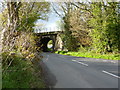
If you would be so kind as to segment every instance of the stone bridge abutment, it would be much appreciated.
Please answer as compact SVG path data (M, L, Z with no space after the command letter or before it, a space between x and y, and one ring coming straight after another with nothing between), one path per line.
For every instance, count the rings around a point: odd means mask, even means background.
M38 34L36 35L40 38L39 39L37 43L38 47L40 47L40 51L41 50L45 52L49 51L48 50L48 47L47 46L49 41L52 40L53 44L52 42L53 46L52 44L52 51L62 50L63 48L63 44L62 40L60 36L60 33L55 33L57 34Z

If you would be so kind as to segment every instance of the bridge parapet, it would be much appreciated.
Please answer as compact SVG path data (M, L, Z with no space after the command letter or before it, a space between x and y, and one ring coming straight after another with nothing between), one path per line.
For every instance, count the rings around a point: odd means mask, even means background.
M58 35L64 31L64 29L58 28L51 28L47 29L49 28L46 28L42 29L35 29L34 33L35 31L35 33L39 38L38 44L37 45L42 49L40 50L47 51L48 49L47 45L50 40L54 41L53 42L53 45L52 50L54 51L55 50L62 49L63 45L61 38L61 37Z
M48 33L57 32L61 32L65 30L58 27L56 28L57 27L53 28L37 28L33 31L36 33Z

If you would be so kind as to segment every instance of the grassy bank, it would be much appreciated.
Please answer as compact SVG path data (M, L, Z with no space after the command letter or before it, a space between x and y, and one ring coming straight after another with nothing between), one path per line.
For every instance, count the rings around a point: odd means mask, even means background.
M39 68L35 65L30 62L32 61L26 60L22 57L18 56L15 55L11 56L7 54L4 54L2 55L3 59L3 64L2 68L3 68L2 74L3 72L2 77L2 88L45 88L45 86L42 76L39 74L41 73L40 68ZM7 62L5 61L7 58ZM9 65L10 63L10 67Z
M95 58L105 59L114 60L120 60L120 55L118 54L102 54L98 53L86 52L73 52L61 51L57 51L54 53L65 55L75 56L82 57Z

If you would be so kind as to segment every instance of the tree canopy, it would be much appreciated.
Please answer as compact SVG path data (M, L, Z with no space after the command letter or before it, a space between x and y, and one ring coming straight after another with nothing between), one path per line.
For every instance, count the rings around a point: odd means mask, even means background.
M63 39L66 45L66 48L71 51L75 49L75 47L77 48L81 47L81 46L85 48L89 48L89 50L93 50L93 51L101 53L110 52L119 52L120 50L120 43L119 22L119 12L120 6L118 2L73 2L65 3L67 2L63 2L61 3L57 3L61 5L59 7L53 6L54 10L62 19L64 23L64 28L65 30L63 35L64 39ZM77 43L73 42L76 41L77 41ZM59 9L60 10L62 11L59 12ZM71 47L73 49L70 49ZM55 4L57 4L56 2ZM68 48L69 46L70 48ZM57 11L58 10L58 13ZM64 13L61 13L62 12Z

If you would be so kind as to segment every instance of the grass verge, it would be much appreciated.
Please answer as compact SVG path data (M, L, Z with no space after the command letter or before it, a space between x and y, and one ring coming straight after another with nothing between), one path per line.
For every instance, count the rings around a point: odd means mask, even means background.
M47 86L44 83L44 82L41 75L39 74L41 73L40 69L38 69L36 65L31 64L31 61L25 60L24 59L24 58L17 56L9 56L9 55L4 53L2 56L3 58L2 70L3 68L2 75L2 88L44 88ZM7 56L7 62L5 61L6 59L5 59ZM9 67L10 62L11 64Z
M56 51L55 53L64 55L68 55L73 56L82 57L95 58L105 59L114 60L120 60L120 55L118 54L102 54L98 53L86 52L74 52L60 51Z

